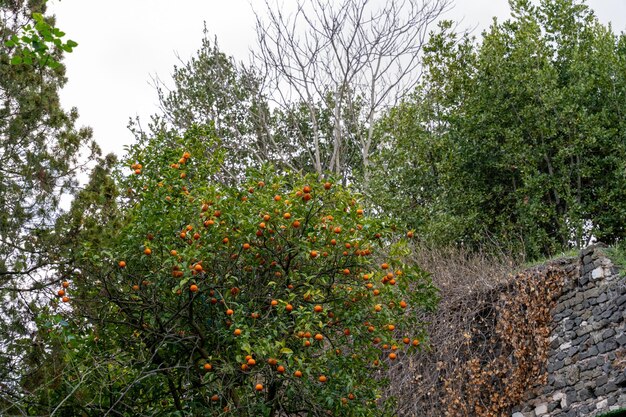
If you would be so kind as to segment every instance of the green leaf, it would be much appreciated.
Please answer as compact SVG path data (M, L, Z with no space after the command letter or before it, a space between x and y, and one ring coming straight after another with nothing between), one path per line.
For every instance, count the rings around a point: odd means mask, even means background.
M284 354L290 355L294 353L293 352L291 349L284 347L286 348L282 348L280 352Z
M16 55L12 57L11 62L10 60L11 65L18 65L22 63L23 61L22 56L18 55Z

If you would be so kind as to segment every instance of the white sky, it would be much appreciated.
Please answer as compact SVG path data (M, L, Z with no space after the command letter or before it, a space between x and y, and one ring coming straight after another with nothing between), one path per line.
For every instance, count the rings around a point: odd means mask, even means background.
M105 153L113 152L120 156L124 153L123 146L132 142L133 138L126 128L129 118L139 116L147 123L148 116L157 112L157 94L150 82L152 76L158 76L168 83L174 66L179 63L178 56L184 61L192 57L200 46L204 21L212 35L216 34L221 50L241 61L248 61L249 49L255 45L254 20L250 2L263 3L259 0L179 0L175 2L170 0L49 0L49 12L57 15L57 25L80 45L66 59L68 82L61 94L62 103L67 108L77 106L80 116L80 124L93 127L95 138ZM490 24L493 15L504 21L509 15L508 0L456 0L456 5L446 18L458 21L462 19L462 27L475 28L477 35ZM626 31L626 0L587 0L603 23L612 22L615 32Z

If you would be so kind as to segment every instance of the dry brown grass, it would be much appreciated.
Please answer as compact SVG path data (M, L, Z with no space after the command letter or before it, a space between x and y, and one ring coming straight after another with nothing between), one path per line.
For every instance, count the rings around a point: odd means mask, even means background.
M502 381L508 382L521 380L511 369L517 366L510 358L519 353L516 347L502 337L502 318L512 315L499 313L499 309L505 308L514 311L522 311L530 304L539 304L545 313L547 307L533 295L525 294L528 284L518 285L518 281L539 282L545 278L536 274L524 274L513 277L515 272L523 269L520 263L505 254L494 255L478 252L471 253L459 248L434 249L415 244L410 260L432 274L433 283L440 289L441 302L436 313L414 312L416 321L427 322L429 340L426 347L419 353L406 356L392 365L387 375L390 381L385 395L397 398L399 416L439 417L447 415L500 415L499 411L492 414L476 413L476 409L491 401L504 402L491 394L485 399L480 391L471 393L472 385L489 392L492 388L487 380L468 382L463 378L495 378L493 392L503 392ZM537 329L512 329L518 332L514 337L524 339ZM463 398L464 394L476 398ZM558 290L551 290L551 296Z

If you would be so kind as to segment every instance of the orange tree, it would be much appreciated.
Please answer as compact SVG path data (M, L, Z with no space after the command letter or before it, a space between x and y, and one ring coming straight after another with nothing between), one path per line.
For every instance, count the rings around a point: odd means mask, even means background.
M94 320L89 324L98 355L117 349L118 369L100 376L103 395L91 394L92 402L121 415L159 410L172 415L214 415L261 416L290 415L380 415L391 411L378 401L381 373L387 363L419 348L424 329L411 312L436 305L436 292L428 276L417 267L403 263L401 254L407 233L397 239L385 223L366 215L356 194L330 180L310 175L283 175L270 168L247 174L238 187L227 187L211 181L219 168L220 155L207 153L206 142L214 140L210 131L195 129L182 137L146 139L130 149L126 169L131 169L119 180L126 197L112 240L98 248L97 255L89 247L74 271L81 288L74 299L68 290L69 306Z

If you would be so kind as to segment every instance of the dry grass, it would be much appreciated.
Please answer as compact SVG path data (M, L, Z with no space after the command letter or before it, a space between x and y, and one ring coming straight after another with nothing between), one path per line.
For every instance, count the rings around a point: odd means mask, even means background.
M398 398L398 416L442 417L445 413L445 390L442 380L454 374L457 367L469 359L466 347L469 338L484 337L483 341L472 341L472 345L490 349L489 340L495 329L495 311L494 306L503 289L510 281L511 274L520 266L512 257L501 254L497 256L480 253L470 253L460 248L433 249L424 246L416 245L409 260L431 273L434 284L440 289L441 302L436 313L415 312L416 321L427 322L430 349L426 348L418 354L404 357L390 368L388 376L390 383L385 394ZM472 356L487 357L489 353L472 351Z

